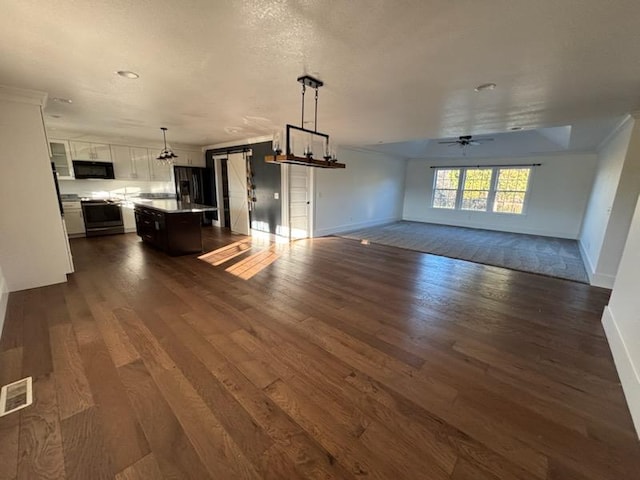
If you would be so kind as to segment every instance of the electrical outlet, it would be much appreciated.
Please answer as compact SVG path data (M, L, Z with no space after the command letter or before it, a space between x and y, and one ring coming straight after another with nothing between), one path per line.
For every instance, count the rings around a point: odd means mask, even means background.
M274 199L277 199L275 200L279 199L279 194L280 193L276 192L274 194Z

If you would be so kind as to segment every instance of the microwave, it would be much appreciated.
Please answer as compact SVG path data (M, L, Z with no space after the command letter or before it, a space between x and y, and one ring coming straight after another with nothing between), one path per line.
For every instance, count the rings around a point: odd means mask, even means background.
M72 161L75 179L115 179L113 163L109 162L83 161Z

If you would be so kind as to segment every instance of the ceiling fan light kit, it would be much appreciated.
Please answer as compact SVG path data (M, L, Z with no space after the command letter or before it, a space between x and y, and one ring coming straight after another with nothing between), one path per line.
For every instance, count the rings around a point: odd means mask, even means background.
M470 146L475 146L482 145L482 143L487 142L494 141L494 138L480 138L474 139L472 135L465 135L463 136L459 136L457 140L443 141L437 142L440 144L445 144L449 146L449 147L458 145L462 150L463 156L466 156L466 149Z
M164 143L164 147L156 159L164 163L171 164L173 159L178 157L171 149L167 147L166 136L167 127L161 127L163 134Z
M299 76L297 81L302 84L302 117L300 127L289 124L285 126L284 152L283 152L279 133L274 135L273 144L273 150L274 154L265 156L265 162L279 164L283 163L322 168L345 168L345 163L337 163L337 156L330 146L329 135L318 131L317 124L318 89L324 85L322 81L308 75ZM313 88L315 92L314 130L305 128L304 105L305 93L307 87ZM292 136L292 132L300 132L308 135L308 139L305 143L302 155L295 155L293 146L294 140ZM323 154L322 159L314 158L313 147L313 136L323 138Z

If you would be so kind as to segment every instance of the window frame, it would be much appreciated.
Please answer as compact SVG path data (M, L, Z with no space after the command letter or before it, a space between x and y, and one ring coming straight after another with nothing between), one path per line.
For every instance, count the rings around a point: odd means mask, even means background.
M494 197L492 201L492 209L486 211L490 213L501 215L517 215L519 216L527 214L527 208L529 199L529 195L532 183L532 178L534 170L533 166L528 166L505 166L495 167L496 169L495 182L492 189ZM527 180L527 185L524 191L524 199L522 205L522 213L506 212L497 212L493 210L495 200L495 196L497 192L498 171L502 169L529 169L529 174ZM518 192L520 191L508 190L501 190L507 192Z
M458 194L460 195L459 210L466 212L488 212L490 207L493 203L494 194L493 190L495 183L495 170L493 167L489 167L477 166L479 167L467 168L462 168L461 176L462 180L461 185L459 185ZM483 170L490 170L489 185L488 190L464 189L467 178L467 172L476 170L474 171ZM463 208L464 194L465 191L472 192L487 192L487 197L486 202L487 208L483 210Z
M459 210L460 206L461 199L459 194L463 178L460 171L459 167L450 168L442 167L444 168L435 169L433 177L433 187L432 191L431 208L439 210L448 210L446 211ZM437 188L437 170L443 170L441 171L452 170L458 170L458 183L456 191L456 195L453 208L434 206L436 194L437 190L446 191L454 191L453 189L449 189Z
M450 211L458 211L468 213L485 213L497 215L507 215L522 216L527 214L529 199L531 192L534 169L532 165L506 165L502 166L498 165L488 166L479 165L475 166L445 167L434 167L433 179L431 197L430 208L437 210ZM526 189L524 192L524 199L521 213L507 212L497 212L493 210L496 196L499 170L524 169L529 170ZM463 194L467 171L472 170L481 170L484 169L492 169L491 176L490 187L487 198L487 210L462 209L462 204ZM437 189L437 172L440 170L459 170L459 179L454 208L439 207L435 207L434 204Z

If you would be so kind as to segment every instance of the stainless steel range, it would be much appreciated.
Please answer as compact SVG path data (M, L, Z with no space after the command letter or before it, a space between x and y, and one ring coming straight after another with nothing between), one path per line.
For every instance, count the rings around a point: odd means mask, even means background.
M122 215L120 202L116 200L104 199L82 199L81 204L85 225L86 237L116 234L124 233L124 224Z

